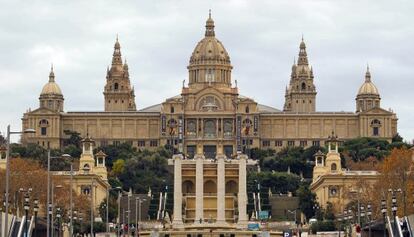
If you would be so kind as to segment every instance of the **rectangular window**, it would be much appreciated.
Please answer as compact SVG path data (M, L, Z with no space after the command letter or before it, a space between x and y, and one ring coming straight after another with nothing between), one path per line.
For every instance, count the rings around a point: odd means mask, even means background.
M320 141L312 141L312 146L315 146L320 147Z
M131 145L132 147L133 143L132 141L131 141L127 141L124 143Z
M300 146L302 147L306 147L307 145L307 141L302 141L304 140L300 141Z
M269 147L270 145L270 141L268 140L263 140L262 142L262 146L265 147Z
M295 146L295 141L291 140L288 141L288 146L291 147Z
M118 146L119 146L121 142L119 141L113 141L113 145Z
M283 141L279 140L276 140L275 142L275 146L278 147L282 147L283 145Z
M145 147L145 140L138 140L138 147Z
M156 140L151 140L150 143L150 147L157 147L158 145L158 141Z
M47 136L47 128L45 127L41 127L41 135L45 136L46 134Z

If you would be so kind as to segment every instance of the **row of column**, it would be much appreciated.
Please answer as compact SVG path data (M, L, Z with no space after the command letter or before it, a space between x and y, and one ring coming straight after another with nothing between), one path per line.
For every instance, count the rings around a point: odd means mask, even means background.
M182 217L182 203L183 199L182 186L182 161L183 157L181 154L173 155L174 165L174 200L173 227L179 229L184 227ZM246 177L247 155L239 155L239 182L238 205L238 211L239 215L237 224L239 228L247 228L248 217L247 216L247 194ZM225 209L225 155L217 155L217 217L216 224L226 224ZM195 223L200 223L200 220L204 220L204 179L203 170L204 156L199 154L195 156L196 164L196 198L195 205L196 203L195 216Z

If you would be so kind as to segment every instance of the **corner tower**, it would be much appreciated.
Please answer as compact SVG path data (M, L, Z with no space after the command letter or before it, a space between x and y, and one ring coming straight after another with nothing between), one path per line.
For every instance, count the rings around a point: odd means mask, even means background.
M379 92L377 88L371 80L371 74L369 70L369 67L367 65L367 70L365 76L365 81L361 86L356 97L356 110L357 112L361 112L369 110L373 108L380 108L380 100L381 100Z
M117 36L116 42L114 47L114 51L112 59L112 64L110 70L108 67L106 78L106 84L103 92L105 101L105 111L136 111L134 88L131 88L129 76L129 70L127 62L123 63L122 60L120 48L120 44Z
M215 26L210 11L206 24L205 36L196 46L190 58L189 65L187 68L189 73L189 88L203 88L209 86L229 88L231 87L231 72L232 68L229 55L223 45L215 36L215 32L214 30Z
M315 112L316 96L317 92L314 83L314 77L312 68L309 65L306 49L305 43L302 36L302 41L300 44L300 48L298 60L297 65L295 61L292 67L291 77L289 85L286 89L285 96L285 100L284 111L299 112Z

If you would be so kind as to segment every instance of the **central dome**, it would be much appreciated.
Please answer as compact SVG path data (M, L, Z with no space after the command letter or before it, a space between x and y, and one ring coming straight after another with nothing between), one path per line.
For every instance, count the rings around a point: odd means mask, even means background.
M214 22L209 13L209 17L206 22L206 28L205 37L198 43L193 52L190 58L190 65L207 64L230 64L230 58L225 48L221 42L215 37L214 26Z

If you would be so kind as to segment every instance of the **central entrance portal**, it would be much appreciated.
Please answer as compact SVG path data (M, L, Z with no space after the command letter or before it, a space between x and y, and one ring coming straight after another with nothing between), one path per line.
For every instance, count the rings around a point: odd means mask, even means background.
M217 151L217 149L215 145L204 145L203 149L205 158L211 159L215 159Z

